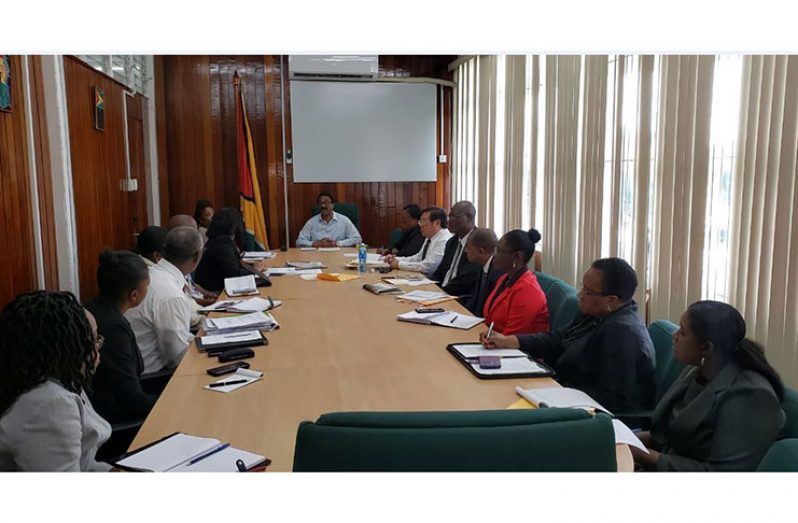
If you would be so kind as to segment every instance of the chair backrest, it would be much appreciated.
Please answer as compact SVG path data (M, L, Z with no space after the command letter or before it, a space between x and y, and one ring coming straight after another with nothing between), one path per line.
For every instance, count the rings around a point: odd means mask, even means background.
M388 244L388 248L393 248L396 244L401 238L403 232L401 228L395 228L390 232Z
M785 439L774 442L762 460L757 469L757 472L798 472L798 439L793 438L789 439Z
M345 202L336 202L335 204L334 211L345 216L350 219L356 228L360 229L359 222L359 211L357 206L355 203ZM312 216L319 214L320 210L319 205L314 204L311 209Z
M562 281L555 277L545 273L536 271L534 273L543 292L546 293L549 288L554 282L558 281Z
M302 422L298 428L294 458L293 471L596 471L616 471L614 435L611 419L604 415L592 416L581 410L569 409L532 409L522 410L432 412L354 412L324 414L315 422Z
M673 383L686 366L673 358L672 339L673 333L678 330L678 326L670 321L664 320L656 320L648 326L648 332L653 344L655 351L656 362L655 373L655 402L659 401L667 390Z
M578 305L577 290L561 280L557 280L550 285L547 292L545 291L549 313L550 323L550 329L555 330L559 329L572 322L579 312Z
M782 409L785 413L786 417L786 421L784 426L781 431L780 438L798 438L798 391L785 385L784 389L784 397L781 404Z

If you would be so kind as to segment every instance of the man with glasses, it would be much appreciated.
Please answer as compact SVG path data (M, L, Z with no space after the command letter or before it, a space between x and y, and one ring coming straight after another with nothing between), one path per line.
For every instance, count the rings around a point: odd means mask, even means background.
M317 198L320 211L318 215L311 217L305 224L299 233L296 243L296 247L341 247L354 246L362 242L361 235L353 223L345 216L334 211L335 205L335 198L328 192L321 192Z
M470 294L473 290L479 275L480 266L469 261L464 251L470 235L475 228L475 219L476 211L474 205L468 201L460 201L453 205L448 216L449 231L454 235L447 242L441 263L431 277L448 294L455 296L462 296Z
M430 278L438 268L444 255L444 251L448 240L452 237L452 233L447 229L447 215L443 209L436 207L429 207L423 210L419 222L421 233L425 240L420 251L413 256L405 257L397 257L389 255L384 258L385 262L390 264L393 268L410 271L420 272Z

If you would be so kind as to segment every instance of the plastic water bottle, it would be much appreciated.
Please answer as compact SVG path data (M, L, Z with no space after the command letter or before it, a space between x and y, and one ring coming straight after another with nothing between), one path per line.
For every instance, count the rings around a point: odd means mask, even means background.
M366 273L367 261L367 246L364 242L358 245L358 273L362 275Z

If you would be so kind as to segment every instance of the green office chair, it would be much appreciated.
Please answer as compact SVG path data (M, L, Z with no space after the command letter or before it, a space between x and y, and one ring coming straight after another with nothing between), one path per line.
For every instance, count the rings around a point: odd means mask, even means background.
M336 202L335 204L334 211L345 216L350 219L350 220L357 229L360 230L359 217L359 211L357 206L355 203L343 202ZM316 204L314 204L311 209L311 215L314 216L320 213L320 207Z
M535 271L534 273L543 292L546 293L552 284L556 281L562 281L557 278L543 272L539 272ZM530 265L534 262L530 261Z
M577 293L577 290L561 280L553 281L545 293L549 312L550 330L557 330L564 327L573 321L579 313Z
M552 409L436 412L341 412L322 415L315 423L306 421L298 426L293 471L453 471L617 471L614 434L610 417L602 414L593 416L579 409Z
M777 441L772 445L757 468L757 472L798 472L798 439L792 438Z

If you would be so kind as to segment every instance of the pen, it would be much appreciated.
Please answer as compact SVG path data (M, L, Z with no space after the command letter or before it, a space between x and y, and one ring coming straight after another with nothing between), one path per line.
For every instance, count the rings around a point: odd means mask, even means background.
M450 323L454 323L457 318L456 312L455 315L451 320Z
M210 456L223 450L230 446L229 442L224 444L220 445L212 450L193 459L189 463L189 465L193 465L200 461L205 459Z
M492 330L495 322L492 322L489 327L489 329L486 336L486 339L490 339L490 338L492 334Z
M209 387L214 388L238 384L245 383L249 380L245 379L241 379L239 380L235 380L223 382L213 383L209 384Z
M270 305L269 309L273 309L274 308L274 304L273 300L271 296L267 296Z

